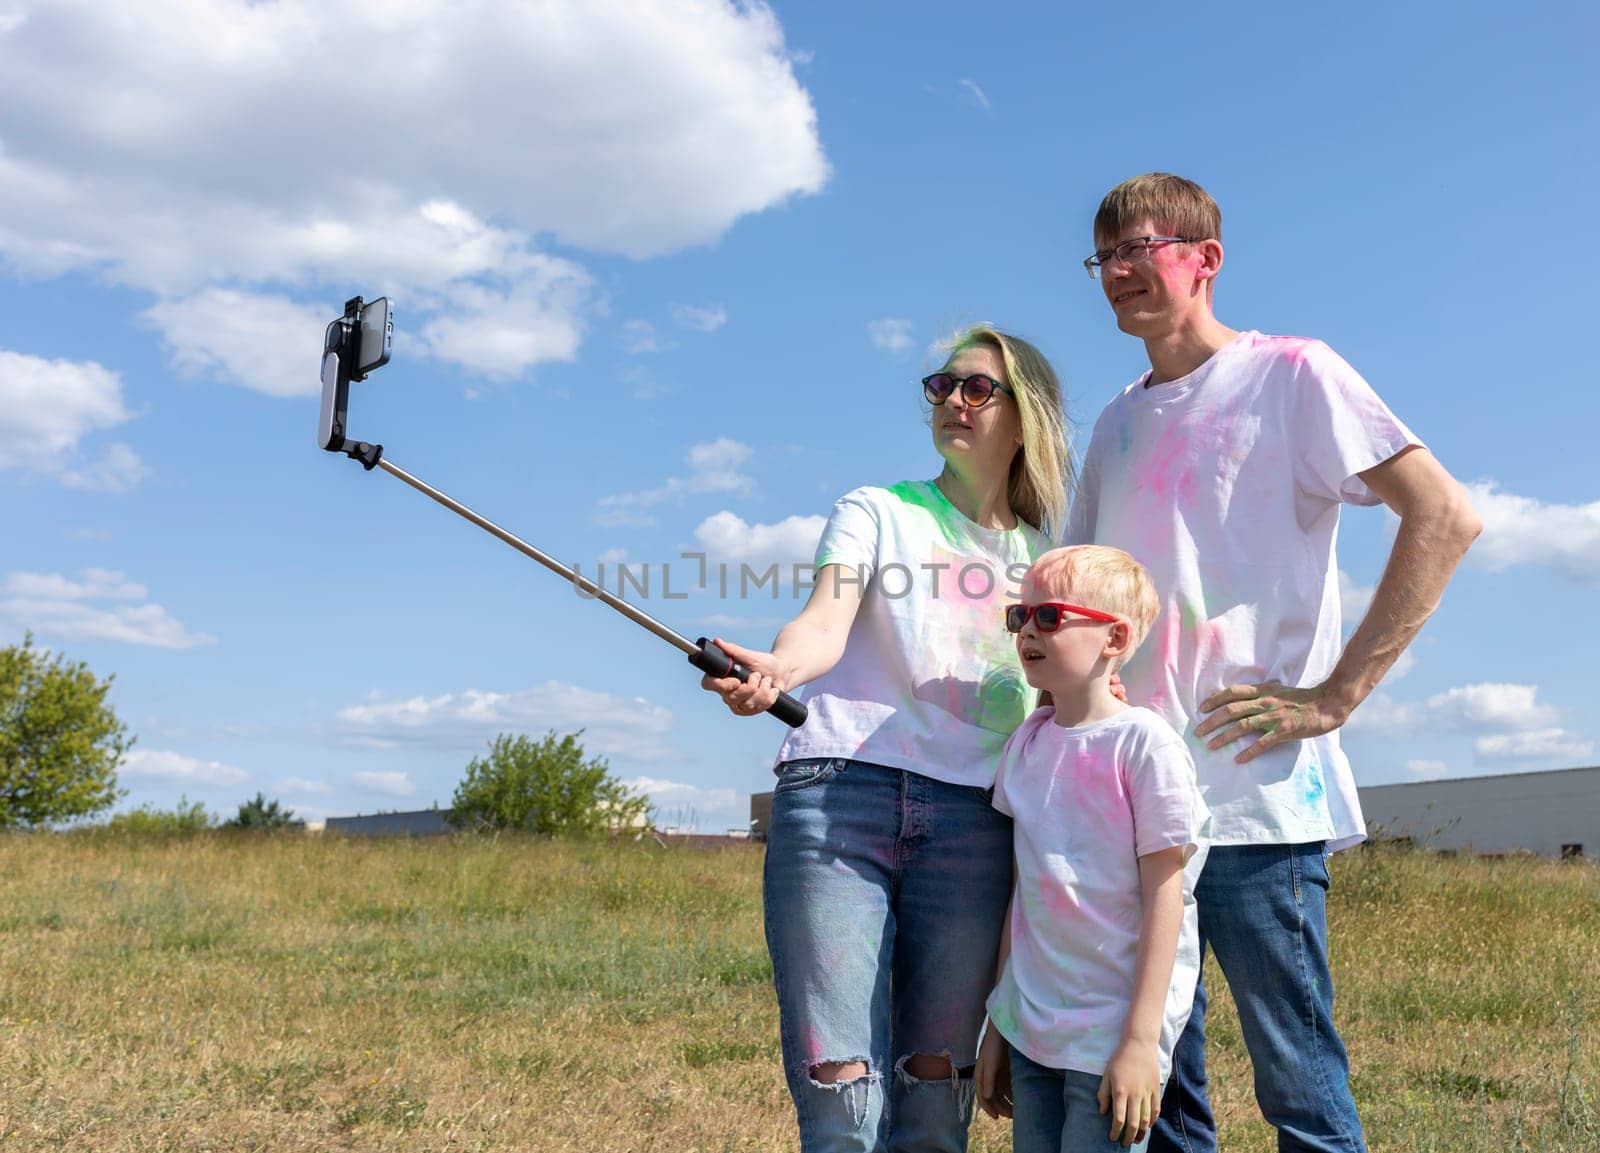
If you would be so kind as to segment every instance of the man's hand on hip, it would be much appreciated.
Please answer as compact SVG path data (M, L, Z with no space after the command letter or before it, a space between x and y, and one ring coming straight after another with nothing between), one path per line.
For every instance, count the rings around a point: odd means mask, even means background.
M1207 738L1208 749L1219 749L1253 733L1260 738L1234 756L1236 763L1243 764L1279 745L1318 736L1339 728L1348 718L1351 708L1336 699L1325 684L1309 688L1291 688L1272 681L1260 684L1231 686L1201 702L1201 712L1208 714L1195 730L1197 735Z

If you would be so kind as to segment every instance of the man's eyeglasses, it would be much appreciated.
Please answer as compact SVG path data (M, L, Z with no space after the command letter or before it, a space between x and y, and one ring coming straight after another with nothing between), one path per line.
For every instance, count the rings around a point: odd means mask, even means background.
M944 404L958 388L967 408L979 408L988 402L996 392L1011 393L1007 387L984 374L974 374L960 379L947 372L937 372L922 379L924 396L931 405L938 406Z
M1098 279L1101 269L1113 260L1129 265L1142 263L1148 259L1154 246L1175 243L1191 243L1203 239L1173 236L1144 236L1130 239L1118 244L1115 248L1097 251L1083 262L1090 279Z
M1099 622L1114 623L1122 619L1117 615L1086 607L1056 602L1046 602L1034 605L1023 603L1008 605L1005 610L1005 627L1009 633L1020 633L1031 617L1035 621L1035 626L1040 633L1052 633L1060 627L1067 613Z

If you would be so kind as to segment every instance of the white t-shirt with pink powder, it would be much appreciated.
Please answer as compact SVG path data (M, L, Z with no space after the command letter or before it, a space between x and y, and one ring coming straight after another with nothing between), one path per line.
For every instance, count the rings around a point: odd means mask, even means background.
M1102 1074L1117 1048L1131 1001L1143 910L1139 857L1178 846L1192 849L1184 874L1183 917L1158 1050L1161 1078L1168 1076L1172 1050L1190 1012L1200 964L1194 885L1203 864L1206 815L1184 740L1153 711L1130 707L1105 720L1075 727L1056 725L1052 707L1031 713L1006 745L995 782L994 807L1013 817L1017 876L1012 899L1009 958L987 1006L993 1027L1032 1060L1050 1068Z
M1201 702L1228 685L1274 681L1298 688L1318 685L1332 671L1343 645L1335 544L1342 502L1369 506L1379 501L1357 475L1420 442L1353 368L1320 341L1243 332L1187 377L1146 388L1147 374L1108 404L1095 427L1068 522L1067 542L1112 545L1126 550L1146 567L1162 599L1162 612L1145 643L1121 671L1131 701L1154 709L1187 738L1218 844L1329 842L1330 850L1356 843L1365 833L1353 775L1336 733L1276 748L1242 766L1233 761L1243 742L1212 752L1194 732Z

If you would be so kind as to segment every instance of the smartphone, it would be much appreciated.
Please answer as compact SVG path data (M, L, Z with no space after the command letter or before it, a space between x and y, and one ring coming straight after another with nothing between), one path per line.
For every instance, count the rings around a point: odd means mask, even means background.
M339 349L344 337L344 327L341 320L335 320L328 327L325 337L325 349L321 369L322 397L318 436L319 448L330 451L339 451L344 442L343 429L346 404L345 395L347 387L341 379L339 359Z
M352 376L357 380L385 364L390 360L393 334L393 319L387 298L383 297L366 303L362 307L358 323L359 334L357 362Z

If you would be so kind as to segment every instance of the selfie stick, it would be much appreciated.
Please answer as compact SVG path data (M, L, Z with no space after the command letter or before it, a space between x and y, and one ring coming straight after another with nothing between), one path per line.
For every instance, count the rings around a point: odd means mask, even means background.
M704 637L693 642L639 609L411 474L384 457L382 446L346 439L348 387L388 361L393 327L385 298L365 304L359 295L346 303L344 315L330 324L326 334L322 374L323 393L318 445L327 451L342 453L360 462L366 471L378 467L524 554L684 653L690 663L713 678L732 676L744 683L751 673ZM793 728L802 725L807 717L806 705L782 692L766 711Z

